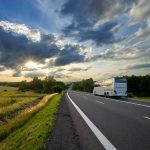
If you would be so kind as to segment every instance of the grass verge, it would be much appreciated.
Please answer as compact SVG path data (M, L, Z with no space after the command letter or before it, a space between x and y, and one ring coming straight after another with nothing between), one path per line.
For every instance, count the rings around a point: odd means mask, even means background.
M25 99L31 98L35 99L39 97L43 96L46 94L42 94L31 92L20 92L16 91L18 92L8 92L6 93L0 92L1 97L0 98L0 108L3 107L4 107L15 104L16 103L23 101Z
M31 97L26 98L28 97L22 97L24 98L20 98L20 101L15 103L11 105L1 107L0 110L0 119L1 119L6 116L10 115L10 114L15 112L24 107L27 107L31 104L36 102L37 100L37 98Z
M133 100L131 99L143 101L150 102L150 97L139 97L135 96L133 97L129 97L129 99L130 99Z
M56 94L53 94L46 96L36 105L28 109L26 109L20 112L15 118L11 120L6 124L0 126L0 141L7 137L10 133L20 127L34 115L40 110L48 103L49 99L53 97Z
M5 139L0 143L0 149L3 150L37 150L44 149L44 144L49 135L52 131L53 126L55 118L56 118L56 114L60 100L61 97L60 94L58 94L52 98L52 100L48 102L46 106L33 117L23 126L17 130L13 132Z

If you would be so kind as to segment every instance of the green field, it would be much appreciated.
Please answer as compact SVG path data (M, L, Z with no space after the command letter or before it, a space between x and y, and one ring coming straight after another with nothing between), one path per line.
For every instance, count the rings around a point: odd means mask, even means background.
M2 92L6 90L6 91L10 92L17 91L19 89L16 87L12 87L4 86L0 86L0 92Z
M59 104L60 99L60 95L58 94L53 94L45 96L45 95L39 93L29 92L19 92L17 88L7 87L2 87L1 85L0 90L0 96L1 94L0 101L0 149L10 150L25 149L33 149L37 150L43 148L45 141L49 134L52 130L52 127L55 119L55 115ZM38 138L38 144L35 144L37 141ZM40 97L44 95L44 98ZM30 138L30 143L29 141Z
M29 98L30 98L34 99L44 95L44 94L37 93L29 91L27 92L22 92L18 91L18 88L14 87L0 86L0 108L6 106L11 105L15 103L20 102Z

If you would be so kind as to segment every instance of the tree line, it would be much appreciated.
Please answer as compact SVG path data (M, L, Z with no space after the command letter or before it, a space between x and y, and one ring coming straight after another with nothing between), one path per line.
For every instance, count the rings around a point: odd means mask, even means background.
M42 80L37 77L35 77L31 80L33 81L28 82L25 80L19 83L19 90L22 91L34 90L34 91L42 93L49 93L58 92L58 93L66 89L67 87L64 82L58 81L57 81L52 77L47 77L43 80Z
M94 83L93 79L91 78L87 79L84 79L78 82L74 82L72 88L72 90L75 90L87 92L92 92L93 91Z
M137 76L133 75L131 76L125 76L123 77L127 79L127 87L128 93L129 95L146 96L150 96L150 75L141 76ZM94 87L94 82L92 78L88 78L90 79L84 79L78 82L73 83L72 89L75 90L87 92L92 92Z
M25 81L19 82L0 82L0 85L3 86L8 86L19 87L19 90L22 91L33 90L39 92L48 93L57 92L61 92L61 91L66 89L67 87L64 82L58 81L57 81L52 77L47 77L43 80L39 79L38 77L34 77L30 82ZM150 96L150 75L141 76L137 76L134 75L130 76L124 76L127 80L127 86L128 94L140 96ZM84 79L78 82L74 82L72 88L74 90L82 91L87 92L92 92L94 87L94 80L91 78L87 79Z
M142 96L150 96L150 75L141 76L137 76L134 75L130 76L124 76L127 80L127 89L128 93L132 93L133 95Z
M18 87L20 82L0 82L0 86L7 86L14 87Z

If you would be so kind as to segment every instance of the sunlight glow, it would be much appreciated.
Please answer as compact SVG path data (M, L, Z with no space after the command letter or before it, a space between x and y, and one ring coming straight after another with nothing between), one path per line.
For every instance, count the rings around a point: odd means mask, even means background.
M28 69L38 68L38 64L32 61L28 61L25 65Z

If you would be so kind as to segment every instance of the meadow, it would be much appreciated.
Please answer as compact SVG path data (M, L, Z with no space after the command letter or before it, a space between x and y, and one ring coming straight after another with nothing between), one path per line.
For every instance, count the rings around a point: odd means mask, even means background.
M32 142L34 141L35 143L40 133L40 135L41 142L35 146L38 147L33 149L41 149L44 145L46 138L48 138L49 133L52 131L52 127L56 116L56 112L59 104L60 98L60 94L51 94L47 95L39 93L31 92L33 91L22 92L18 91L18 88L12 87L0 86L0 149L10 150L21 149L32 149L33 147L33 143L30 145L31 144L26 143L26 137L28 140L28 136L21 133L25 133L29 131L32 138ZM31 127L35 127L35 129L29 130L31 125ZM39 129L38 127L36 128L35 126L39 126ZM45 114L42 113L45 112ZM41 123L41 128L40 126ZM46 128L45 126L46 123ZM20 138L21 135L21 140Z

